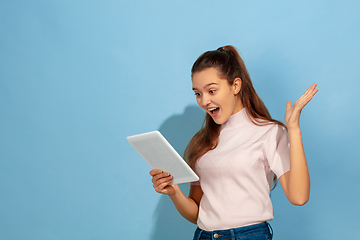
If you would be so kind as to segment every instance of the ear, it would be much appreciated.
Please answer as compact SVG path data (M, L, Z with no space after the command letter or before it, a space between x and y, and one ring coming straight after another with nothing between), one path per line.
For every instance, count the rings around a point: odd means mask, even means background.
M233 91L234 95L236 95L240 92L241 88L241 84L242 82L240 78L235 78L233 83L232 86Z

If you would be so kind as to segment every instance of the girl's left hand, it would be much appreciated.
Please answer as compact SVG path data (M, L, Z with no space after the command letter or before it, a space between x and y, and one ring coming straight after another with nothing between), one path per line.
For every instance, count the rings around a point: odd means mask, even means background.
M290 129L295 128L299 128L299 123L300 115L301 111L313 97L317 92L320 89L316 88L317 86L317 82L307 89L307 91L292 105L291 101L288 101L286 105L286 111L284 120L289 130Z

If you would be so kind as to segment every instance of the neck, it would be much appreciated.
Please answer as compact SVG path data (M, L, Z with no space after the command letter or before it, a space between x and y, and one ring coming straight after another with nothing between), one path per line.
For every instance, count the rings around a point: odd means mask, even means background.
M240 97L236 103L235 108L232 114L232 115L237 113L243 109L244 107L240 99Z

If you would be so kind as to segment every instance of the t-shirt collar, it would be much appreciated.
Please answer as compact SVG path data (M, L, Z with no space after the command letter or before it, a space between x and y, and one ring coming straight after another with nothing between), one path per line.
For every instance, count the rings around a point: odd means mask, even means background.
M229 129L241 127L246 125L251 122L251 121L248 116L247 112L245 108L243 108L238 112L230 116L228 120L224 123L221 125L221 129Z

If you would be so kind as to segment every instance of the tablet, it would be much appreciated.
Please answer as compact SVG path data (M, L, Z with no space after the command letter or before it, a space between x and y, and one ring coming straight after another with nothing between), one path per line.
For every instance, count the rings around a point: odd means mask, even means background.
M141 134L127 137L127 140L148 164L152 169L160 169L164 171L164 172L168 172L173 176L173 180L171 184L175 184L198 181L199 177L195 173L159 131L150 132Z

